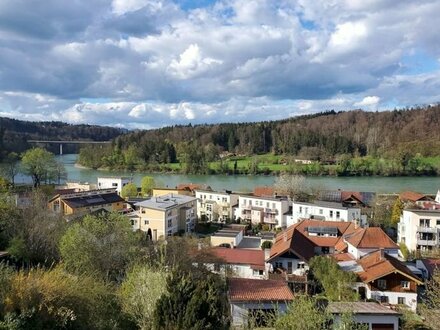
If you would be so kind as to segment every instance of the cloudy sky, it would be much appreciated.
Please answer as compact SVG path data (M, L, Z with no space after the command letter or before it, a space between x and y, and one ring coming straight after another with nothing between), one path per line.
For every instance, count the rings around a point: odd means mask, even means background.
M332 109L345 110L360 108L371 111L440 102L440 36L437 25L440 12L440 1L364 0L223 0L219 1L199 0L0 0L0 116L31 120L59 120L74 123L102 124L130 128L150 128L176 124L271 120Z

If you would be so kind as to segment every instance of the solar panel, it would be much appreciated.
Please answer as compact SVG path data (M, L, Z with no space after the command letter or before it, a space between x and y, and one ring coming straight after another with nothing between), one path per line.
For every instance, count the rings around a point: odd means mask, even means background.
M91 204L96 203L101 203L106 201L101 197L97 197L95 198L91 198L86 200L87 203Z
M324 234L328 234L337 235L338 233L338 228L336 227L308 227L308 231L309 233Z

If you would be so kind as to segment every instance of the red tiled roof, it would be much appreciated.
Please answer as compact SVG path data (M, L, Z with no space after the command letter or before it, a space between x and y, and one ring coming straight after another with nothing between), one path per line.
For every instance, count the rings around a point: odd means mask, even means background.
M263 271L265 267L264 256L264 251L260 250L239 249L239 248L235 249L231 249L227 248L218 247L211 250L214 255L223 260L228 264L244 264L249 265L253 269L263 269Z
M350 191L341 191L341 200L342 202L347 200L351 198L353 198L357 200L359 202L363 204L364 204L363 199L362 201L362 196L360 192Z
M254 196L262 197L266 197L268 196L272 197L274 195L275 191L273 187L263 186L259 186L261 187L255 187L253 193Z
M359 260L358 259L358 264L364 268L362 272L358 273L359 278L364 282L367 283L387 275L391 273L398 272L403 275L420 284L422 283L419 278L415 275L401 262L397 259L380 250L378 250L367 255Z
M339 253L337 254L332 254L331 257L335 259L337 262L346 261L354 260L353 256L349 253Z
M236 278L232 278L228 279L229 289L228 295L231 302L265 302L273 301L271 302L282 301L290 301L294 299L294 296L292 292L285 281L273 280L260 280Z
M399 196L400 200L405 201L415 202L420 200L422 199L426 199L427 197L427 196L416 192L408 191L404 191L406 192L402 192Z
M350 243L352 245L357 248L374 248L395 249L399 248L397 244L379 227L369 227L367 228L360 228L350 235L345 237L346 242Z
M432 276L433 272L434 274L435 269L440 269L440 259L426 258L428 259L423 259L421 260L422 262L425 266L428 271L429 275Z
M327 221L313 220L304 220L291 226L277 235L274 243L271 249L270 259L281 255L289 251L293 252L299 257L307 261L315 255L315 247L335 247L344 233L351 233L355 227L354 223L348 222ZM336 227L338 230L338 237L330 237L312 236L308 235L308 227Z

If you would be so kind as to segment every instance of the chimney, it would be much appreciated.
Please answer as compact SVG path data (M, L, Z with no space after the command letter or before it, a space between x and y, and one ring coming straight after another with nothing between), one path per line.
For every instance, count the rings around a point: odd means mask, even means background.
M380 248L380 260L383 260L384 258L384 249L382 248Z
M287 232L285 231L284 230L283 237L284 242L287 242Z

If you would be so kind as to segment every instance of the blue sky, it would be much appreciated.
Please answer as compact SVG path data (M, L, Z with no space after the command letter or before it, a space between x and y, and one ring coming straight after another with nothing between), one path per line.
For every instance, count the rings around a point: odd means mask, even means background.
M98 0L78 1L40 0L1 0L0 5L0 116L31 120L58 120L70 122L109 125L130 128L152 128L178 124L273 120L332 109L339 110L361 109L373 111L440 102L440 36L432 25L440 11L440 2L433 0L406 1L390 0L221 0Z

